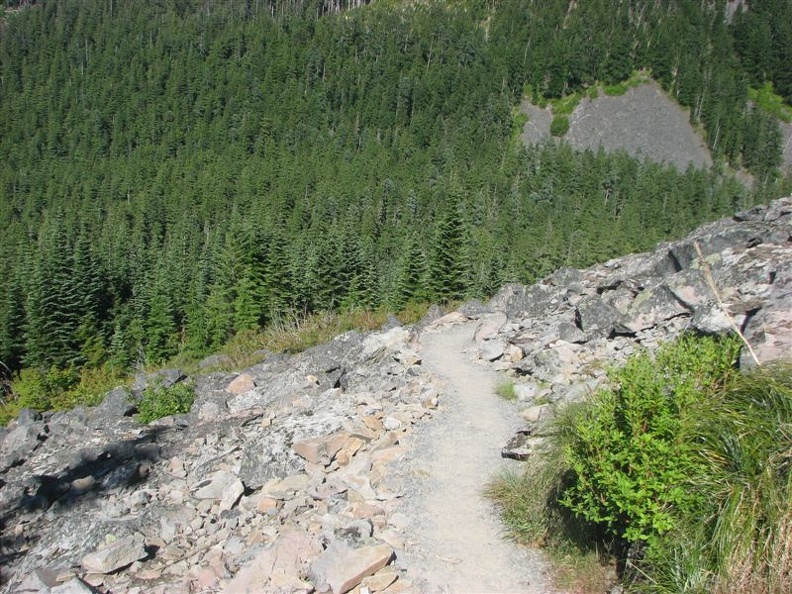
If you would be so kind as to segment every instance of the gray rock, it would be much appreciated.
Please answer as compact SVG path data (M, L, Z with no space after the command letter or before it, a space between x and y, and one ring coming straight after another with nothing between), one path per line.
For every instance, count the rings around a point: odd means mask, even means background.
M223 495L220 502L219 509L221 512L231 510L236 505L240 498L244 493L245 489L243 483L238 479L236 479L228 486Z
M98 594L100 591L78 577L76 577L64 583L50 588L49 593L52 594Z
M311 564L308 575L315 588L320 591L330 590L334 594L344 594L359 584L366 577L372 575L389 563L393 556L393 550L390 546L383 544L352 549L335 541Z
M20 410L17 416L17 425L31 425L37 422L41 421L42 417L39 412L29 408L25 407Z
M690 327L703 334L714 335L724 334L734 330L728 316L722 307L715 303L710 303L705 306L701 306L697 308L690 321ZM745 318L744 314L732 318L739 328Z
M505 458L523 461L527 460L534 452L538 444L542 441L541 438L533 437L530 429L520 431L513 437L509 441L501 450L501 456Z
M624 151L640 159L669 163L684 172L690 165L701 170L712 166L712 159L706 147L690 124L688 113L667 97L665 91L655 82L651 81L630 89L622 96L602 95L592 100L584 97L570 116L570 128L563 140L577 150L603 150L607 152Z
M335 530L334 533L336 537L352 547L358 547L370 544L373 533L373 525L369 519L356 519Z
M576 316L579 327L585 334L588 339L601 337L610 338L615 331L616 327L621 325L622 317L621 313L612 305L598 296L591 296L583 299L578 305L576 309Z
M128 416L134 414L137 410L137 406L133 403L131 394L125 387L119 387L108 392L104 399L97 409L100 413L115 416Z
M256 385L255 380L251 374L247 373L243 373L236 376L225 388L227 392L235 395L239 395L253 389Z
M666 287L677 300L689 309L692 310L704 303L708 303L714 299L711 288L709 286L703 271L699 269L688 269L668 277L664 283Z
M150 374L139 373L135 375L135 379L132 388L133 394L138 394L149 388L168 388L186 379L186 375L179 369L163 369Z
M670 290L663 286L659 286L643 291L636 295L627 312L617 323L633 333L653 327L674 317L685 314L689 314L689 310L675 296Z
M37 568L24 577L24 579L11 590L15 594L30 594L49 593L51 588L57 586L58 582L57 577L57 573L47 568Z
M0 452L2 452L2 457L0 460L0 470L8 468L22 463L35 451L46 438L45 428L42 423L30 423L20 425L11 430L4 438Z
M135 534L130 536L121 538L86 555L82 560L81 564L88 571L105 574L109 573L130 565L135 561L146 558L148 554L145 549L144 537L140 534Z
M745 335L752 347L760 363L764 364L776 360L788 359L792 350L792 291L787 290L782 294L783 289L779 287L777 298L750 317L745 329ZM740 362L743 369L747 369L756 365L747 349L743 349ZM792 284L792 279L788 279L788 283Z
M474 299L464 303L456 310L471 319L476 319L494 313L491 307L482 303L481 301Z
M561 322L558 326L559 339L571 343L582 343L586 341L586 335L575 325L569 322Z
M483 360L490 361L494 361L503 355L506 345L504 341L500 340L486 340L479 347L479 357Z
M495 338L507 322L508 320L507 315L500 313L485 317L478 325L474 334L474 339L476 343L480 345L485 341Z
M226 492L238 479L234 473L229 471L218 471L196 485L193 492L193 496L197 499L204 499L221 500Z
M546 280L547 283L558 287L568 288L571 285L578 285L583 279L583 275L580 270L569 268L560 268L552 273Z
M244 449L239 477L246 486L251 489L258 489L273 478L283 478L302 469L303 461L290 447L282 437L268 432L250 438Z
M518 401L528 401L537 397L539 393L539 386L535 383L516 383L514 386L514 391Z

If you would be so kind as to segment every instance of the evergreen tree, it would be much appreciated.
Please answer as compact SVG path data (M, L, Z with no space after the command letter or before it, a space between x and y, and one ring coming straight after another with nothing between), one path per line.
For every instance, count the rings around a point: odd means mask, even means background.
M468 260L469 238L469 231L462 208L459 190L453 189L449 194L446 204L438 222L433 244L432 258L430 262L430 269L433 295L442 301L462 299L467 295L470 285L470 269Z

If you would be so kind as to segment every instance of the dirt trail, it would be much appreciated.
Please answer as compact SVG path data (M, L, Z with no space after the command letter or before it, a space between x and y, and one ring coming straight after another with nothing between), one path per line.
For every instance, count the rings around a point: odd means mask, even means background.
M475 323L468 323L421 335L423 366L438 376L442 394L442 406L436 417L414 436L414 447L408 457L406 472L418 496L412 497L403 511L410 520L409 538L401 561L423 592L536 593L552 591L546 565L539 552L517 546L505 538L504 529L491 503L483 497L482 490L489 479L505 462L500 456L500 448L521 424L511 405L495 394L496 377L493 372L473 361Z

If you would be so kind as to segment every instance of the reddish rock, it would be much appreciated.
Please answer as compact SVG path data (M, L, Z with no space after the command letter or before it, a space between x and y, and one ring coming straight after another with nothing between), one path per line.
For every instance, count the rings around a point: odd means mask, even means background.
M359 584L365 578L374 574L389 563L393 557L393 550L390 546L383 544L355 549L351 549L336 542L331 544L311 565L309 574L315 587L319 590L329 588L333 594L344 594Z
M250 374L244 373L238 376L226 386L226 391L230 392L231 394L238 395L242 394L254 388L256 384L253 378Z

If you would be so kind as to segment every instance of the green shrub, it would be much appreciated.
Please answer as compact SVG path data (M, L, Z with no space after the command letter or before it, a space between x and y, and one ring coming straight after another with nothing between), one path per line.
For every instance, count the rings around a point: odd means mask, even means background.
M553 118L550 127L550 132L552 136L557 137L563 137L568 131L570 126L568 117L564 115L558 115Z
M772 82L767 81L762 87L757 89L749 88L749 98L764 112L774 116L787 123L792 122L792 107L784 103L783 98L775 93L773 87Z
M93 406L99 403L107 391L124 382L125 378L121 373L105 365L98 368L84 367L80 369L70 367L62 369L53 367L48 370L33 368L23 368L11 382L12 393L0 407L0 424L5 424L17 415L20 408L30 408L41 411L69 409L79 405Z
M36 368L28 368L22 369L12 383L12 389L17 405L21 408L26 407L41 411L65 409L71 400L71 393L78 385L80 381L80 373L76 368L72 367L61 369L53 367L48 370L43 370Z
M741 345L736 338L684 338L660 348L654 358L644 351L631 358L622 369L609 372L610 387L597 393L591 401L569 406L556 421L549 448L520 476L500 476L487 491L498 502L508 526L520 540L550 544L553 559L561 552L585 558L592 547L608 546L597 527L614 538L638 544L645 556L632 562L630 592L704 594L780 594L792 591L792 364L776 364L740 376L734 365Z
M624 367L610 373L611 388L598 392L591 405L580 409L565 447L574 478L560 502L586 521L602 525L615 536L631 542L648 541L673 529L679 514L691 513L702 506L702 493L689 489L686 478L700 474L702 461L685 435L694 420L691 414L736 375L735 362L741 345L737 340L687 337L659 349L655 357L645 352L632 357Z
M138 404L138 420L142 423L149 423L157 419L172 415L188 413L194 401L195 394L193 388L189 385L181 382L169 387L152 387L145 390L142 398Z
M551 103L552 111L555 116L571 115L582 97L582 93L576 92L560 98L552 100Z

